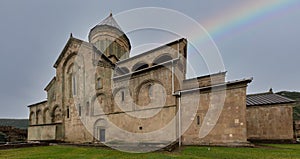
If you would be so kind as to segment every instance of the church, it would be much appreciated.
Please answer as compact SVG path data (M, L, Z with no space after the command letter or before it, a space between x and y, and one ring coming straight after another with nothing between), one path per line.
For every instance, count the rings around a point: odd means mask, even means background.
M111 14L90 30L88 38L88 42L75 38L71 35L55 63L56 74L44 89L47 93L47 100L28 106L30 110L29 116L30 124L28 131L28 141L51 141L73 143L102 143L106 144L121 143L159 143L167 145L174 142L185 145L248 145L247 124L252 121L247 121L247 87L253 78L231 81L225 81L226 72L219 72L186 80L187 50L188 39L183 38L167 43L159 47L139 54L135 56L130 56L131 45L128 38ZM290 103L294 101L286 101Z

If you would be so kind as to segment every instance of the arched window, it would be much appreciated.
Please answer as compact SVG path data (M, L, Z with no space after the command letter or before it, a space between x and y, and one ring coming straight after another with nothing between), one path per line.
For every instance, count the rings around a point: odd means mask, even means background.
M43 118L41 110L38 110L36 114L36 123L39 124L43 124Z
M67 84L68 82L67 87L68 85L67 90L69 97L70 98L71 98L75 95L77 94L77 76L76 71L77 73L76 68L77 68L75 64L71 64L68 69L67 74Z
M138 106L146 107L150 108L151 107L157 107L164 106L166 103L166 94L167 96L165 89L162 84L154 82L146 82L148 83L143 83L138 87L137 102Z
M154 88L153 84L149 84L148 87L148 95L150 99L153 98L153 86Z
M49 108L46 108L44 111L44 117L43 115L44 119L44 123L47 124L51 123L51 118Z
M144 62L140 62L136 64L132 67L132 70L133 72L136 71L147 68L150 66Z
M35 117L35 113L33 112L31 112L30 115L30 120L29 118L30 122L30 125L35 125L36 123Z
M62 118L61 109L60 110L59 106L55 106L53 110L53 121L56 122L60 122Z
M120 75L127 74L129 73L129 69L125 67L120 67L118 70L118 71Z
M100 89L103 88L102 81L102 80L99 76L96 80L96 89Z
M72 77L72 83L71 81L72 85L72 94L73 96L77 94L77 81L76 76L73 72Z
M95 116L103 114L106 110L107 109L106 105L107 107L106 102L106 98L104 94L99 94L101 95L96 95L98 96L94 98L91 102L92 105L90 106L92 107L91 110L91 115L94 115Z
M164 63L164 62L172 60L172 57L169 55L163 55L158 57L153 61L153 65L158 65L156 64Z
M105 45L103 40L102 40L98 43L100 43L100 50L103 54L104 53L104 49Z
M121 92L121 101L124 102L125 98L125 93L123 89Z

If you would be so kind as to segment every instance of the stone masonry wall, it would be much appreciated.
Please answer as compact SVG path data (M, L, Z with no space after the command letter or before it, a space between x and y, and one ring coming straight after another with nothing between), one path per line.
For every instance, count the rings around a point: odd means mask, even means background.
M229 145L235 143L245 143L247 142L245 113L246 109L246 84L237 84L239 85L229 86L220 90L216 90L215 92L209 91L201 91L199 96L199 92L189 93L183 94L182 99L182 125L184 125L189 121L187 120L192 120L192 123L189 127L184 133L182 137L182 141L184 145L214 144L219 145ZM184 114L190 110L190 108L193 104L197 104L197 110L193 118L184 119ZM193 99L196 99L199 98L199 101L193 102ZM214 110L209 114L209 109ZM220 111L220 115L216 112Z
M293 138L293 116L292 114L293 110L292 106L288 104L283 104L285 105L258 106L248 107L247 110L247 133L248 139L253 140L292 140Z

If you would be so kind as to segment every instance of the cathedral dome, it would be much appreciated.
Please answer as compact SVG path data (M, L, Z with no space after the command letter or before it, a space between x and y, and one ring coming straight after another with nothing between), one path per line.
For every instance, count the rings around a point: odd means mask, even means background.
M110 57L115 56L118 60L123 59L125 59L129 57L129 53L131 48L130 42L128 38L111 14L110 15L93 28L91 30L89 34L89 42L95 45L95 47L103 53L108 57Z

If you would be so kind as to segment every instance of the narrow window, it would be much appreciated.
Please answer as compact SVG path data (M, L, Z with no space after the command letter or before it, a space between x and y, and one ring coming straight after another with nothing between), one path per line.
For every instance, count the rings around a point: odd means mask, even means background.
M115 40L113 43L113 53L115 53L115 56L116 54L119 59L119 53L117 51L117 44Z
M78 109L78 113L80 117L81 115L81 106L79 104Z
M72 89L73 91L72 84L72 74L70 74L68 78L68 86L69 90L68 88L69 94L69 98L72 98L72 93L73 95L72 91L73 93Z
M96 89L101 89L102 87L102 82L101 78L98 78L96 81Z
M197 125L200 125L200 116L197 116Z
M104 48L103 50L104 46L104 42L102 41L100 41L100 50L103 54L104 50Z
M125 94L123 90L121 93L121 98L123 102L125 98Z
M73 95L76 95L76 77L73 73L72 78L72 91Z
M67 108L67 118L71 117L70 116L70 110L68 106Z
M90 106L89 102L86 102L86 116L89 116L89 112Z
M56 96L55 92L53 92L53 95L52 98L54 102L56 100Z
M149 93L149 98L152 98L153 96L153 85L150 84L149 86L148 95Z

